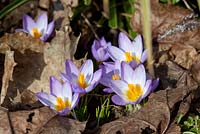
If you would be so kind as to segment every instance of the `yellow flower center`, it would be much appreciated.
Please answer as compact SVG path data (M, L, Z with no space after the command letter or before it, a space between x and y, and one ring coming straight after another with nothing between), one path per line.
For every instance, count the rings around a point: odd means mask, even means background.
M65 101L63 101L61 97L57 97L56 100L57 105L55 106L55 110L58 111L60 111L66 108L67 107L71 107L71 104L68 100L68 99Z
M38 39L39 38L43 35L39 32L38 28L33 28L32 31L34 38Z
M118 75L114 74L112 76L113 81L114 80L120 80L120 77Z
M80 74L78 77L78 85L83 88L86 88L87 87L87 83L86 83L84 78L84 74Z
M126 52L125 54L126 60L126 62L130 62L134 60L138 63L140 62L140 59L136 56L132 56L130 52Z
M128 91L126 92L126 96L127 96L129 101L137 101L137 100L143 93L143 92L140 85L136 84L137 85L132 84L128 84Z

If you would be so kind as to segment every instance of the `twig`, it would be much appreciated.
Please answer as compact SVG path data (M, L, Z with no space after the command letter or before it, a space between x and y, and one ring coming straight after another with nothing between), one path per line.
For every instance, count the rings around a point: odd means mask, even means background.
M81 15L84 19L88 26L89 26L95 37L95 38L99 40L99 38L95 31L93 27L87 18L82 12Z

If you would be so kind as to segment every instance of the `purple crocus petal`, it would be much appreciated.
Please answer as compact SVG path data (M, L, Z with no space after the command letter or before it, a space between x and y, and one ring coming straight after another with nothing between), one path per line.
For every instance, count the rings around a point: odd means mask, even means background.
M72 89L71 85L67 82L65 82L62 87L62 96L66 97L62 99L68 98L69 102L73 101L72 100Z
M27 33L29 32L23 29L15 29L15 32L23 32Z
M97 50L98 50L100 46L97 40L94 40L94 41L91 48L92 54L94 58L98 61L99 61L99 58L97 54Z
M51 35L55 27L55 21L51 21L48 25L47 27L46 34Z
M145 85L143 89L143 94L142 99L149 95L152 90L152 85L151 87L152 81L153 80L147 80Z
M77 106L78 103L80 98L80 94L76 93L74 93L72 102L71 106L71 110L72 109Z
M72 87L72 91L75 93L83 94L86 93L85 89L84 89L78 85L77 84L73 84L71 85Z
M122 71L121 69L122 73L122 77L121 75L122 79L123 80L124 80L128 83L133 83L131 82L135 79L133 79L134 75L134 72L131 66L125 62L123 62L121 63L121 67Z
M108 87L111 87L114 92L119 96L125 100L126 98L126 93L128 89L128 84L121 80L113 80L111 81L110 82L110 86Z
M157 87L159 84L159 78L157 78L157 79L152 81L152 86L151 84L152 88L151 86L152 89L150 90L154 91Z
M132 44L130 40L127 35L122 32L120 32L118 40L119 46L119 48L125 51L125 52L129 52L132 48Z
M103 91L107 93L113 93L113 90L110 88L104 88Z
M103 37L102 37L99 42L100 42L100 45L104 48L108 48L106 47L111 46L111 42L106 42L105 38Z
M66 116L69 111L70 113L71 109L70 107L67 107L63 110L58 112L58 114L62 116Z
M144 66L141 64L134 70L134 75L132 76L133 84L139 84L141 87L142 89L145 85L146 79L146 74Z
M86 90L84 91L89 92L96 87L100 80L102 75L102 69L97 70L94 74L93 77L93 78L89 86L84 89Z
M46 106L50 106L53 110L54 109L56 102L56 97L52 95L47 94L49 93L43 92L38 92L40 93L36 93L36 97L38 98L40 102Z
M133 62L132 60L129 64L134 70L138 65L138 63L137 62L133 60Z
M48 39L48 35L47 34L43 34L40 38L40 40L45 41Z
M69 76L63 73L60 74L60 75L64 83L65 82L70 82L69 79L70 81L70 77L67 77Z
M87 59L81 67L80 70L81 75L82 74L84 74L85 78L85 81L88 83L90 83L91 79L92 81L93 69L93 64L92 60L88 59L88 61Z
M71 83L76 83L77 77L79 73L79 71L75 64L70 60L66 60L66 64L65 62L66 66L66 73L67 77L64 78L69 79L67 80L73 82Z
M109 57L109 55L108 55L106 50L103 48L99 48L96 53L95 56L96 54L95 58L96 57L95 59L98 61L104 61L108 59Z
M124 52L120 49L114 46L110 46L107 48L110 58L114 61L118 60L121 61L125 61L126 59Z
M146 61L147 57L147 49L145 49L142 54L141 59L140 58L141 63L144 63Z
M131 49L135 51L132 52L135 52L137 57L140 58L141 58L142 53L143 49L143 46L142 39L141 35L137 35L133 42L132 43L134 48Z
M114 74L114 71L110 71L112 72L104 73L103 73L101 78L99 82L103 85L109 87L109 83L112 79L112 75ZM104 72L103 70L102 72Z
M51 76L50 79L50 93L55 96L62 96L63 95L62 92L62 85L55 77Z
M29 16L28 15L24 15L23 18L23 28L24 30L29 32L32 36L34 36L32 32L33 27L34 28L37 28L37 26L33 19Z
M111 72L115 67L115 63L113 62L103 62L104 67L103 65L102 68L105 74L106 73Z
M111 99L113 102L114 103L117 105L123 106L127 105L127 101L126 103L121 97L117 95L113 95Z
M81 73L88 74L92 75L93 73L93 64L92 60L88 59L88 61L87 59L81 67L80 70Z
M138 104L142 101L143 97L141 96L134 102L130 102L130 104Z
M49 23L46 31L45 32L42 37L39 38L44 41L45 41L52 35L55 25L55 21L53 21Z
M105 46L106 48L107 44L107 43L104 37L103 37L99 40L101 41L99 41L101 46Z
M39 16L38 17L36 23L38 29L41 33L45 33L47 29L48 21L47 14L45 13L43 13Z

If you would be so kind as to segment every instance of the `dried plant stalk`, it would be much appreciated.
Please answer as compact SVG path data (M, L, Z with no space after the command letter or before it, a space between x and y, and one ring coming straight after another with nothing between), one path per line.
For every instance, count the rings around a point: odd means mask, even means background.
M143 29L144 41L145 46L148 50L147 66L148 69L150 74L154 77L153 59L152 50L152 40L151 25L151 21L150 14L151 16L150 1L148 0L141 0L141 4L142 20L142 25Z

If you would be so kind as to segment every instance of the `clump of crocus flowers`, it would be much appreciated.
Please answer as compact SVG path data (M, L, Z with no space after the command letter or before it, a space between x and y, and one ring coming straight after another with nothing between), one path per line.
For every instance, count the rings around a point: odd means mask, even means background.
M16 32L21 32L21 31L29 34L33 37L37 39L39 39L43 41L45 41L52 35L54 28L55 23L56 22L52 21L48 24L48 18L46 13L43 13L39 16L38 17L36 21L35 21L29 16L25 14L22 21L23 21L22 26L23 24L23 29L16 29Z
M101 63L98 70L94 72L94 66L92 60L89 59L84 62L79 69L71 60L67 59L65 65L66 65L66 69L64 73L61 73L61 78L62 82L58 81L55 77L50 77L50 94L43 92L37 93L37 96L41 103L47 106L56 111L61 115L65 115L75 108L79 101L80 97L92 91L100 83L106 87L102 91L113 94L111 99L114 104L123 106L131 104L138 104L154 90L158 86L159 80L158 78L154 80L147 73L143 64L147 58L147 50L143 50L143 46L141 34L137 36L132 42L125 34L121 32L118 40L119 48L111 45L111 43L106 41L103 37L99 40L95 40L91 47L93 56L97 61Z
M111 99L116 105L122 105L124 106L130 104L139 104L143 98L144 99L147 96L158 86L159 80L158 78L154 80L148 75L143 65L147 58L147 50L143 50L143 44L141 35L137 35L135 39L132 42L123 32L119 33L118 43L119 47L113 46L111 45L107 46L107 53L112 61L106 62L105 60L100 67L103 71L102 77L100 81L100 83L104 85L106 88L102 91L109 93L114 93L114 94ZM102 45L103 47L106 41L104 41Z

